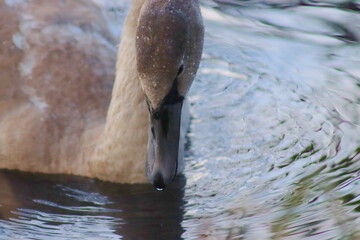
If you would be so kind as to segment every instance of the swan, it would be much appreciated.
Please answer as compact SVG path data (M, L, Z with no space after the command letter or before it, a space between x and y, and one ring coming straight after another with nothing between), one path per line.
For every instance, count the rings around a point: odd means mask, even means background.
M119 183L142 183L149 182L158 188L163 188L172 182L182 170L183 162L182 156L183 140L181 125L181 114L186 95L197 72L202 52L204 32L201 14L198 0L132 0L122 31L116 63L116 77L113 76L116 48L112 47L117 43L110 32L98 6L86 0L0 0L0 79L0 168L42 173L79 175Z

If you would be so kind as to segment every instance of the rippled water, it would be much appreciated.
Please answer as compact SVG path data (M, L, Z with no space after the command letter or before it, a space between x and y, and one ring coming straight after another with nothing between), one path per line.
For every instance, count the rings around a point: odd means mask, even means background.
M206 28L206 43L201 68L190 92L192 123L188 137L189 145L185 177L169 189L159 192L146 185L121 185L68 176L53 176L8 172L3 172L0 181L0 239L239 239L360 239L360 160L360 13L360 1L263 0L241 1L231 0L203 1L203 12ZM112 20L122 21L128 1L120 4L113 0L104 6Z

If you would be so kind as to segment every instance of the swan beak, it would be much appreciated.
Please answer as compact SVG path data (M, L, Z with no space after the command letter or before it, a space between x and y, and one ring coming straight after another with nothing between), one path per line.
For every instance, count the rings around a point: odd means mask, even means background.
M158 189L163 189L173 181L177 174L178 162L179 142L181 118L182 101L181 101L164 104L159 111L150 111L150 122L148 143L147 164L147 173L149 181Z

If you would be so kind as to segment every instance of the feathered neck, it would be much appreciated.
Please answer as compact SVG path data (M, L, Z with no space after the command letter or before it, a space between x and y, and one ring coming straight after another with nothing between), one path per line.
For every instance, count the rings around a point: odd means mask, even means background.
M145 167L145 160L147 149L148 117L148 112L144 97L137 74L136 67L135 44L137 25L140 12L145 0L133 0L127 17L125 21L118 53L118 58L116 68L116 77L112 93L111 102L107 114L105 126L99 140L99 143L90 161L90 174L101 179L116 182L128 182L133 183L146 182Z

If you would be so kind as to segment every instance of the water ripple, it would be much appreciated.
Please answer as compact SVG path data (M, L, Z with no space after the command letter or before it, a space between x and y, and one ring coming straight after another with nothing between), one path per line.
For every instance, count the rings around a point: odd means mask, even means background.
M359 30L357 26L348 22L359 17L342 7L295 5L296 1L284 3L274 1L258 9L258 1L217 1L216 7L204 7L204 15L207 26L205 55L200 76L191 92L194 119L190 136L192 156L188 160L187 170L188 184L186 195L188 203L184 227L188 230L183 236L188 239L210 238L225 239L235 238L244 239L297 239L301 238L322 239L338 236L348 239L358 239L359 235L358 202L359 190L359 113L358 60L358 45L351 44L357 41ZM231 71L247 77L242 79L229 75L221 75L216 71L210 71L221 66L223 71Z

